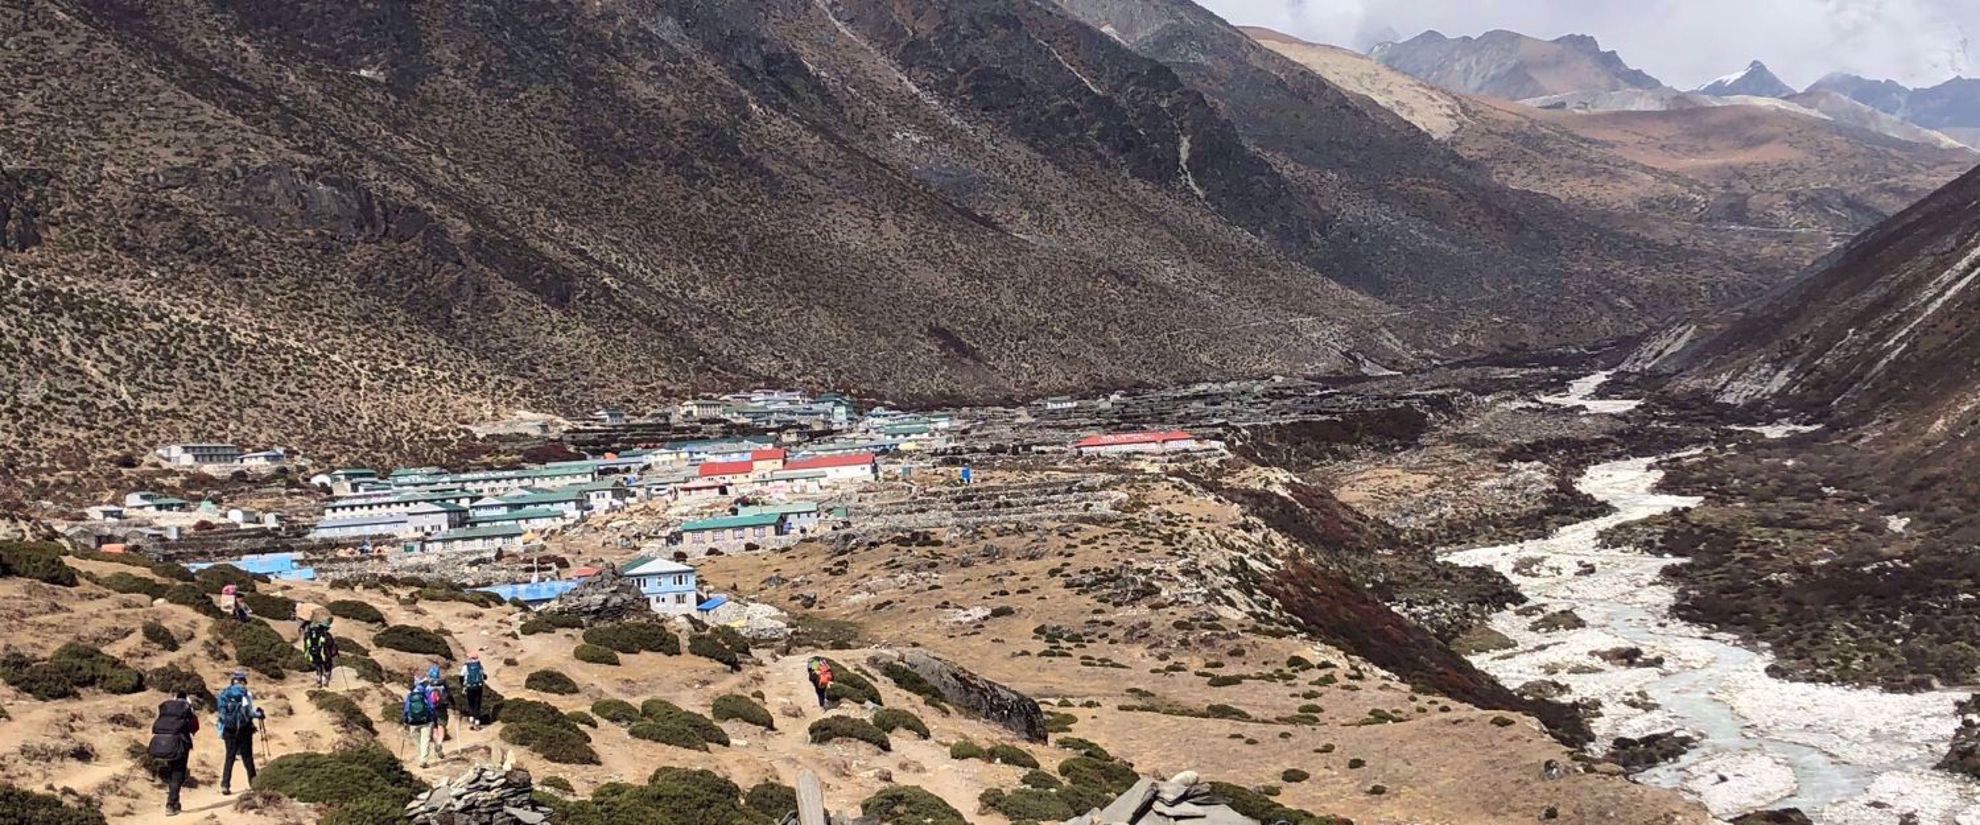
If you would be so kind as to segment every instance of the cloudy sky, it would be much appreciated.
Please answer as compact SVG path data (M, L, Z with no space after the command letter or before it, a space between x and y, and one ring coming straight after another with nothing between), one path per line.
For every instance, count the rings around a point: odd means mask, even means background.
M1980 33L1980 0L1196 0L1234 23L1268 26L1315 41L1363 49L1382 39L1411 36L1432 28L1452 37L1502 28L1549 39L1567 33L1590 33L1633 65L1678 88L1691 88L1745 67L1753 58L1762 60L1788 83L1799 88L1837 69L1917 85L1933 85L1957 74L1980 75L1980 49L1969 48L1968 33Z

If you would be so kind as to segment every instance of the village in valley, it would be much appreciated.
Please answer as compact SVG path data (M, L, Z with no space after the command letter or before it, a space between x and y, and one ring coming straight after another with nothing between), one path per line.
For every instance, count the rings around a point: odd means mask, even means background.
M739 619L743 612L729 594L711 591L698 580L695 565L702 557L776 549L798 541L913 526L947 527L953 517L916 521L916 497L933 488L965 488L984 480L979 463L1010 455L1097 459L1124 456L1216 454L1222 445L1171 426L1140 428L1116 415L1139 407L1171 408L1170 392L1132 401L1122 394L1086 402L1058 396L1023 407L924 412L861 407L849 396L768 389L688 400L640 417L609 409L553 427L534 420L529 428L549 443L585 449L582 457L496 468L394 467L325 467L282 448L251 450L225 442L161 445L144 463L164 470L244 480L249 491L225 502L132 489L119 502L85 506L82 519L60 525L66 538L78 546L110 553L140 553L197 568L226 563L255 575L297 581L419 576L484 591L530 607L552 602L607 570L636 582L655 614ZM303 485L252 487L276 477L307 480ZM1074 495L1076 507L1104 506Z

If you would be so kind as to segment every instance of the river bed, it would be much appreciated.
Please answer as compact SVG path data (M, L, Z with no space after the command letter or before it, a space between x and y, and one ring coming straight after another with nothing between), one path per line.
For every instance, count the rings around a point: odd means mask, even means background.
M1576 481L1578 489L1615 507L1611 515L1564 526L1546 538L1447 554L1452 563L1495 568L1547 613L1571 608L1586 624L1578 629L1536 631L1533 608L1509 610L1494 617L1491 625L1517 643L1517 648L1473 656L1474 663L1512 688L1539 679L1567 685L1562 701L1599 700L1603 714L1591 722L1599 741L1680 730L1701 740L1682 760L1638 774L1638 781L1681 789L1724 820L1754 810L1797 807L1823 825L1896 825L1909 813L1922 825L1980 825L1980 784L1932 769L1957 726L1955 707L1964 693L1894 694L1876 690L1782 681L1766 674L1771 655L1742 646L1734 637L1670 618L1676 594L1659 574L1680 559L1653 557L1632 548L1602 548L1596 536L1608 527L1696 505L1700 499L1655 492L1658 458L1638 458L1593 466ZM1575 382L1568 396L1544 398L1547 403L1585 407L1590 414L1625 410L1624 402L1585 402L1606 375ZM1640 648L1639 666L1616 665L1593 654L1620 648Z

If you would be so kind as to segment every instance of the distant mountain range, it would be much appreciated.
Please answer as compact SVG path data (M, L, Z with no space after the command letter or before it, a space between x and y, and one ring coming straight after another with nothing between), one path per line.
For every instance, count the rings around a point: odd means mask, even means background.
M1640 232L1701 248L1715 248L1762 266L1768 261L1793 261L1797 268L1851 234L1866 229L1972 167L1980 156L1945 137L1832 93L1796 95L1790 100L1750 96L1718 97L1627 85L1632 75L1615 74L1598 84L1620 89L1582 93L1590 100L1640 99L1640 106L1567 106L1574 93L1516 103L1447 90L1351 51L1308 42L1274 31L1250 27L1251 37L1343 88L1366 96L1465 156L1507 185L1546 194ZM1528 39L1523 51L1604 55L1592 40L1540 41ZM1606 72L1595 59L1578 65Z
M1931 87L1912 89L1890 80L1872 80L1849 74L1830 74L1809 87L1809 91L1829 91L1845 96L1872 108L1926 128L1938 130L1970 145L1980 145L1980 78L1955 78Z
M1406 41L1377 44L1369 54L1378 61L1447 90L1510 100L1517 100L1584 91L1612 91L1661 88L1663 84L1654 77L1628 66L1615 51L1602 51L1594 37L1572 34L1548 42L1506 30L1495 30L1476 37L1450 38L1431 30Z
M1798 94L1758 59L1743 69L1688 92L1677 90L1630 66L1616 52L1602 50L1593 38L1579 34L1544 40L1498 29L1476 37L1447 37L1432 30L1405 41L1376 44L1368 53L1376 61L1449 91L1579 111L1647 111L1736 103L1754 104L1756 98L1780 99L1817 114L1903 139L1943 142L1938 135L1971 146L1980 146L1980 79L1956 78L1926 89L1911 89L1889 80L1872 80L1849 74L1831 74ZM1833 93L1891 118L1886 122L1858 113L1845 113L1832 103L1813 105L1802 96L1820 92ZM1913 131L1893 127L1900 122L1918 127Z

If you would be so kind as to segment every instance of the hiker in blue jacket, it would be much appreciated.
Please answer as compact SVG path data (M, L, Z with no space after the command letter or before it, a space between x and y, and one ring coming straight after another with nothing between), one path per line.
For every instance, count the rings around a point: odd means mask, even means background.
M483 715L483 702L484 692L487 681L487 671L480 658L479 652L472 652L468 657L461 670L460 678L463 688L464 712L473 730L479 730L485 722Z
M434 727L435 713L431 703L431 694L425 678L415 678L404 702L402 718L417 745L417 765L423 769L428 766L433 745L432 738Z
M253 739L257 723L266 716L255 704L253 696L247 687L248 675L246 670L238 669L232 675L229 686L217 697L217 726L225 752L221 783L221 794L231 795L231 778L237 758L242 765L251 788L257 772L253 749Z

